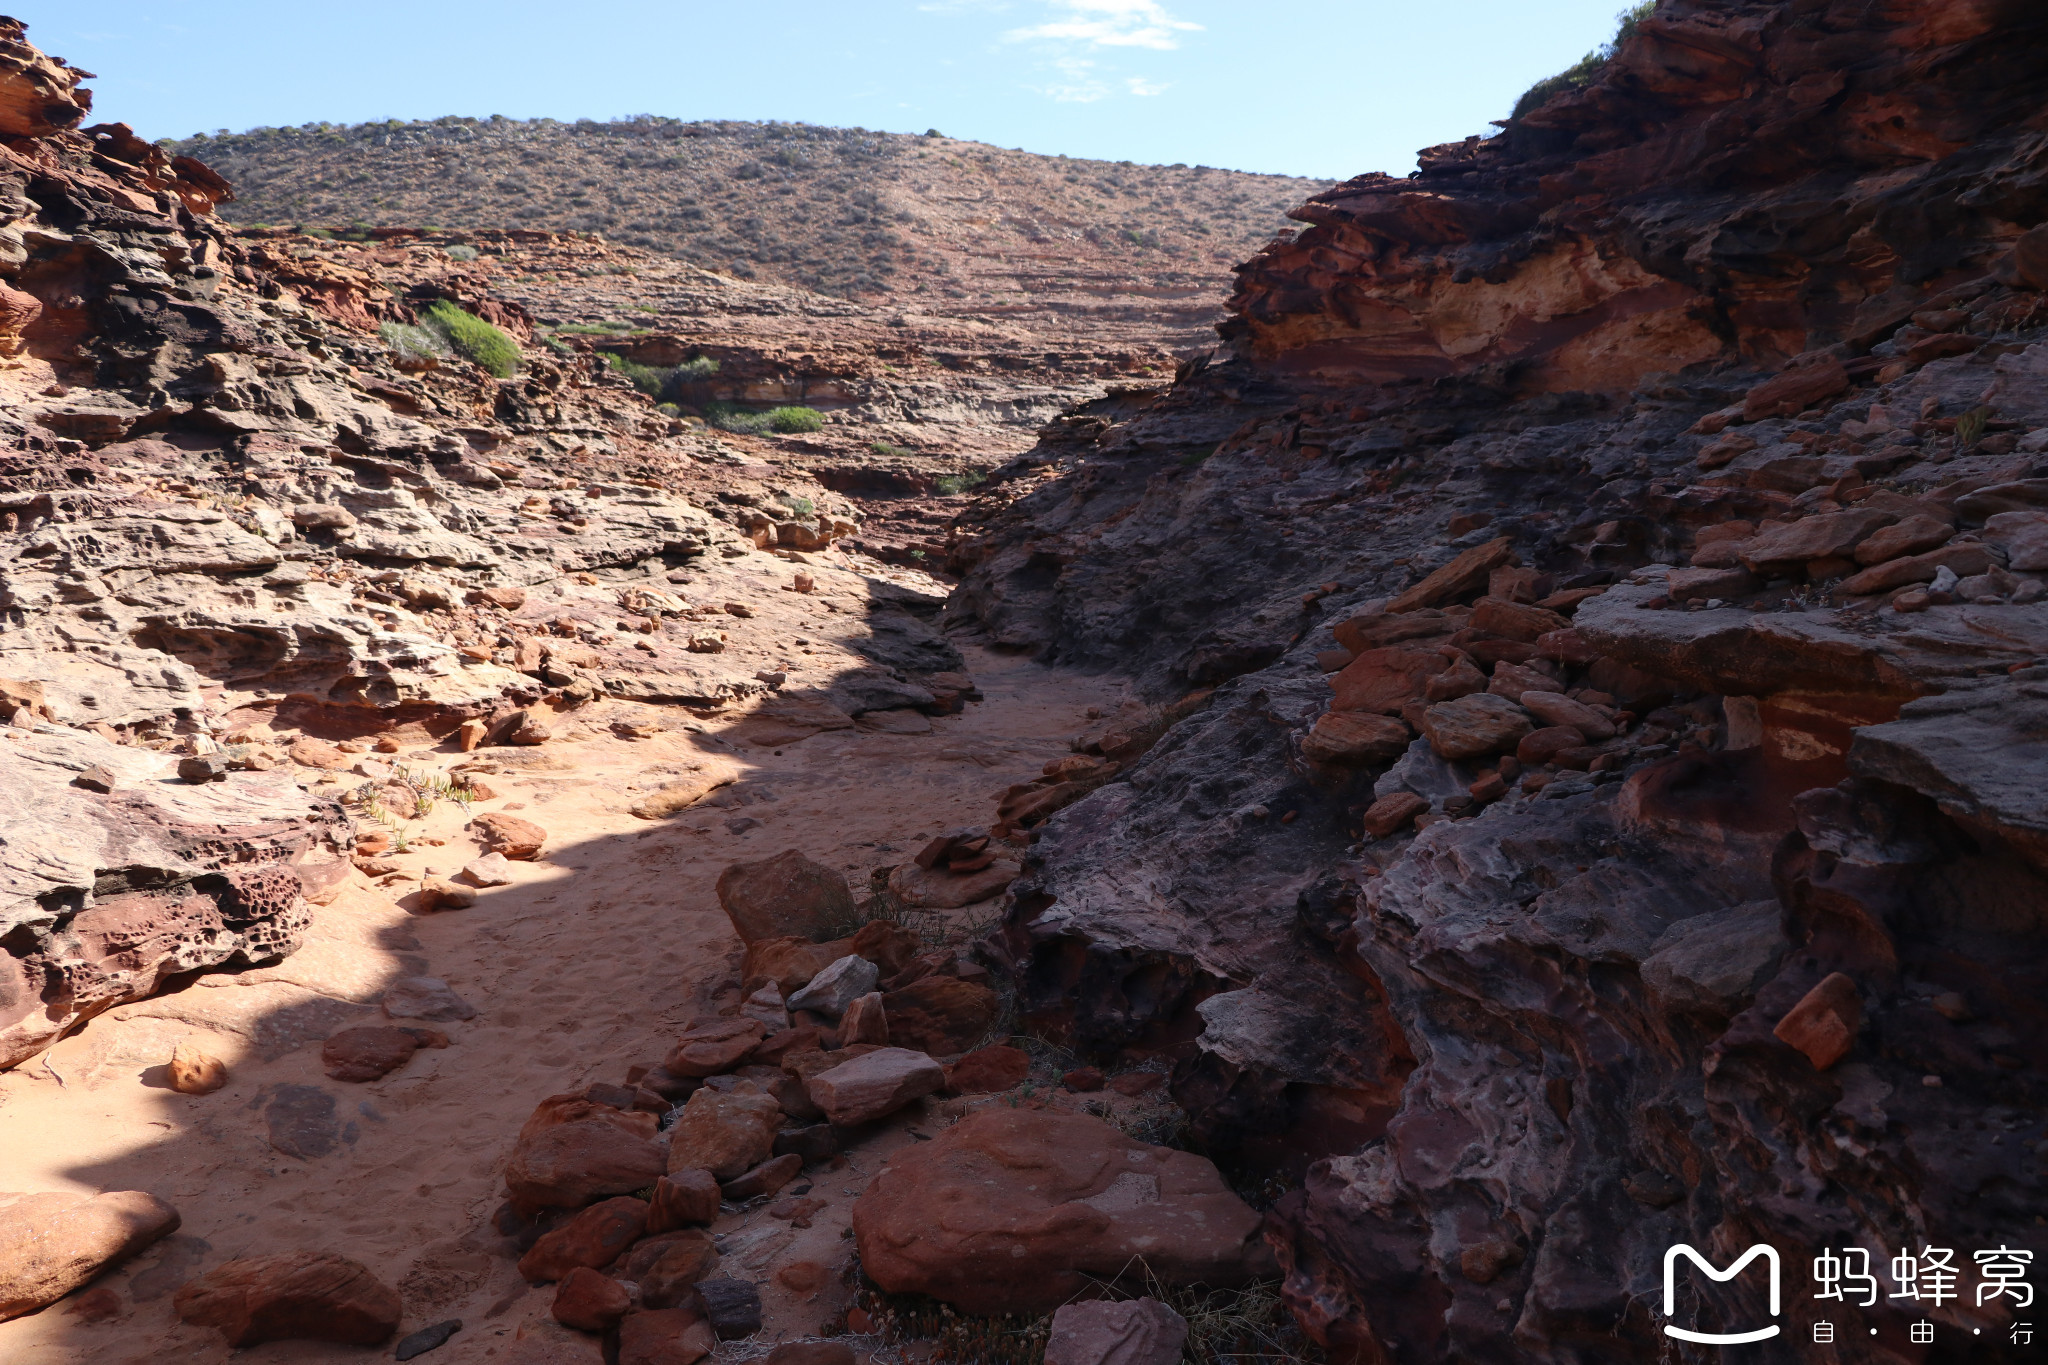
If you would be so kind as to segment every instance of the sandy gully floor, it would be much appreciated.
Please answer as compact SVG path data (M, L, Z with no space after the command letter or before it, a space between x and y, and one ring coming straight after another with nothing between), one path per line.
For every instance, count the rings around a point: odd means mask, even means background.
M319 913L307 946L281 965L235 976L210 976L176 994L119 1008L0 1081L0 1184L10 1189L147 1189L172 1202L184 1218L181 1231L82 1292L40 1313L0 1325L0 1360L10 1365L142 1365L146 1362L361 1360L382 1353L311 1343L275 1343L232 1354L216 1334L177 1322L171 1292L199 1272L237 1256L313 1247L353 1256L403 1293L406 1331L454 1317L466 1327L425 1361L597 1361L597 1342L557 1327L546 1313L553 1289L525 1287L491 1224L513 1135L538 1100L658 1059L686 1020L736 999L740 950L712 890L725 865L794 848L841 870L863 892L871 869L905 860L923 838L961 824L987 824L1003 787L1035 776L1087 724L1086 709L1119 702L1120 685L970 648L967 661L986 698L920 735L828 731L776 752L681 728L689 714L670 711L662 733L636 742L610 733L602 701L584 709L539 762L486 777L499 793L478 811L511 810L549 830L545 855L467 910L415 915L397 902L411 886L354 884ZM724 1271L763 1283L770 1314L759 1343L810 1335L844 1308L850 1199L919 1118L915 1111L853 1153L850 1166L807 1176L828 1207L803 1231L756 1213L720 1221ZM453 1040L377 1082L353 1086L323 1076L317 1039L348 1022L382 1022L374 1002L393 979L438 975L479 1011L474 1020L439 1025ZM710 750L732 758L745 776L709 802L652 824L627 812L650 773ZM398 858L404 870L452 874L477 853L460 807L446 804L406 828L424 837ZM162 1064L188 1036L232 1065L231 1085L195 1098L163 1088ZM778 1286L777 1271L808 1260L827 1272L809 1295ZM421 751L400 761L444 769L473 756ZM271 1139L283 1129L290 1145L325 1155L287 1156ZM990 916L994 902L956 914Z

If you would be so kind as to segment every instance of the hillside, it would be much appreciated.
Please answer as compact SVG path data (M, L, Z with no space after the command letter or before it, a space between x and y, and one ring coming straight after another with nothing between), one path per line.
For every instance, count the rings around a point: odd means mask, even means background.
M236 186L222 216L238 224L365 224L470 229L525 227L598 232L615 242L666 252L720 271L848 296L917 296L921 307L997 315L1056 313L1140 319L1202 345L1219 314L1231 269L1285 226L1284 212L1324 186L1318 181L1188 166L1149 166L1044 156L933 135L914 136L793 124L640 119L608 123L448 118L425 122L268 129L189 140L170 149L212 166Z

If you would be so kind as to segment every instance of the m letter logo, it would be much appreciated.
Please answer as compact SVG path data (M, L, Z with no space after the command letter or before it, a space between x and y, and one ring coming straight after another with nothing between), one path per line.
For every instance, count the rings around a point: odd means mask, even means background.
M1667 1320L1664 1331L1667 1336L1683 1341L1714 1345L1740 1344L1761 1341L1778 1335L1780 1328L1776 1325L1735 1333L1704 1333L1684 1329L1668 1323L1676 1310L1676 1265L1681 1256L1690 1259L1700 1271L1717 1283L1731 1280L1753 1261L1761 1257L1767 1262L1769 1273L1769 1307L1772 1318L1778 1316L1781 1308L1780 1259L1776 1249L1763 1243L1751 1246L1725 1271L1719 1270L1689 1244L1676 1244L1667 1249L1663 1263L1663 1313Z

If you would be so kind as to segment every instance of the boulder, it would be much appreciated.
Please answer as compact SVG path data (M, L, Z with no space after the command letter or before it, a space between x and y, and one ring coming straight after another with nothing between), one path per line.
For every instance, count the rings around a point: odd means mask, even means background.
M512 884L515 879L511 863L502 853L492 852L471 861L462 867L462 875L478 887L494 887Z
M1863 1019L1861 999L1853 979L1837 971L1816 984L1774 1027L1774 1036L1803 1053L1817 1070L1827 1071L1851 1049Z
M833 962L853 951L851 939L843 939L828 943L816 943L798 936L779 936L748 942L742 968L743 989L750 993L770 984L779 988L784 998L799 990Z
M471 827L488 849L514 861L530 861L538 858L547 838L546 830L536 824L504 813L486 813L471 820Z
M641 1199L622 1196L604 1200L585 1209L566 1222L541 1235L518 1262L519 1273L531 1284L560 1280L576 1267L598 1269L609 1265L645 1233L649 1217L649 1204Z
M177 1229L180 1219L175 1208L143 1191L112 1191L95 1195L75 1191L0 1194L0 1322L47 1307L100 1274Z
M480 891L477 887L454 882L444 878L429 876L423 878L415 898L416 909L421 913L470 908L475 905Z
M711 1234L701 1229L691 1229L663 1240L659 1253L645 1263L637 1253L629 1269L632 1279L640 1286L641 1302L648 1307L657 1309L683 1306L691 1301L693 1287L718 1268L719 1255Z
M858 998L873 990L879 978L879 967L865 958L850 954L830 964L802 988L788 997L787 1006L791 1011L810 1010L836 1019Z
M1948 568L1957 578L1987 572L1995 562L1987 545L1976 542L1961 542L1945 545L1924 553L1897 558L1868 567L1842 580L1836 587L1840 593L1853 596L1885 592L1912 584L1933 581L1942 568Z
M1113 1281L1139 1263L1162 1284L1234 1287L1275 1269L1259 1233L1261 1216L1231 1192L1211 1162L1188 1153L1142 1144L1099 1118L999 1106L978 1111L928 1142L897 1153L857 1200L852 1224L863 1270L888 1293L925 1293L971 1313L1049 1312L1102 1281Z
M670 1173L696 1169L708 1171L718 1180L731 1180L767 1159L772 1153L775 1135L784 1115L775 1097L747 1089L750 1093L699 1089L688 1099L671 1130L667 1168Z
M1095 1300L1063 1305L1054 1313L1043 1357L1044 1365L1178 1365L1189 1334L1186 1319L1163 1303L1149 1297L1119 1302Z
M742 1001L739 1014L742 1019L758 1023L765 1031L764 1036L772 1036L790 1028L790 1017L783 990L774 981L762 984Z
M686 1168L670 1172L656 1181L650 1203L646 1230L650 1234L660 1234L691 1226L707 1226L717 1219L721 1193L716 1179L708 1170Z
M864 924L848 943L850 951L876 964L884 980L903 971L916 959L922 949L922 941L916 933L893 920L877 919Z
M1376 799L1361 816L1361 825L1364 833L1371 838L1383 838L1406 826L1418 816L1430 808L1429 800L1412 791L1400 790Z
M1411 738L1409 727L1399 718L1366 711L1331 710L1319 717L1301 744L1302 755L1313 762L1357 766L1369 766L1392 762L1404 752Z
M1751 389L1744 399L1742 413L1745 422L1756 422L1772 417L1788 417L1847 390L1852 382L1845 364L1834 356L1821 356L1803 364L1797 359L1790 368Z
M1364 651L1330 680L1336 696L1331 704L1335 711L1397 714L1406 703L1422 696L1427 680L1446 668L1446 660L1432 649L1391 646Z
M1569 627L1570 621L1560 614L1538 606L1489 596L1475 602L1469 622L1471 629L1513 641L1532 643L1547 633Z
M766 1035L766 1027L758 1020L750 1018L714 1019L695 1026L680 1036L663 1061L663 1069L676 1076L700 1078L725 1073L741 1062Z
M1538 767L1555 759L1562 753L1587 746L1588 736L1573 726L1552 725L1534 730L1519 741L1516 747L1516 759L1526 767Z
M506 1173L506 1187L516 1207L529 1211L541 1208L580 1208L604 1196L627 1194L648 1187L668 1171L668 1153L656 1139L658 1124L653 1114L630 1112L570 1096L557 1096L544 1100L518 1136Z
M1984 528L1984 540L2006 551L2008 569L2021 572L2048 572L2048 512L2027 510L1996 513L1988 519Z
M851 1127L873 1122L943 1087L946 1078L943 1067L926 1054L901 1047L880 1048L820 1072L807 1080L808 1094L836 1127Z
M1590 706L1556 692L1532 692L1523 693L1520 705L1546 727L1569 727L1590 740L1604 740L1615 736L1616 728L1613 722Z
M946 1068L947 1081L946 1089L961 1094L995 1093L1009 1090L1022 1083L1030 1073L1030 1057L1022 1050L1003 1043L968 1052Z
M323 1044L321 1053L324 1072L333 1079L351 1082L365 1082L378 1079L403 1065L421 1048L444 1048L449 1045L446 1035L434 1030L389 1026L368 1026L342 1030L330 1036Z
M382 1010L390 1018L416 1018L436 1022L462 1021L476 1017L477 1011L453 991L443 979L428 977L410 977L398 980L385 989L382 999Z
M840 1022L839 1041L842 1046L851 1043L864 1043L882 1046L890 1042L888 1021L881 992L872 992L858 998L849 1005Z
M561 1279L551 1306L551 1313L555 1320L572 1329L594 1333L608 1331L619 1323L631 1306L631 1293L618 1281L589 1267L575 1267Z
M1512 749L1532 729L1528 714L1520 705L1489 693L1480 693L1431 706L1423 712L1421 728L1437 756L1452 760L1475 758Z
M1493 570L1518 562L1510 538L1503 536L1467 550L1431 573L1387 604L1388 613L1401 613L1442 606L1473 596L1484 589Z
M245 1347L276 1340L305 1339L361 1346L379 1346L395 1332L401 1317L400 1297L357 1262L335 1254L303 1251L262 1257L231 1260L177 1289L173 1303L179 1318L188 1325L217 1327L231 1347Z
M1706 1014L1724 1020L1743 1010L1779 968L1789 944L1781 926L1782 912L1776 901L1759 901L1680 920L1659 937L1641 966L1642 979L1660 1005L1667 1010Z
M169 1088L180 1093L195 1095L211 1093L224 1087L230 1079L228 1068L220 1059L205 1052L189 1040L178 1042L167 1067Z
M938 1056L952 1056L975 1046L994 1024L1001 1010L1000 999L991 988L951 976L927 975L883 995L881 1003L888 1021L889 1039L899 1048L910 1048Z
M804 1163L801 1155L790 1153L772 1157L758 1166L722 1186L721 1192L725 1199L737 1203L760 1196L775 1193L798 1175Z
M851 892L842 874L811 861L796 850L788 850L764 861L732 864L717 879L718 898L741 940L750 944L758 940L793 936L820 943L834 938L858 919Z
M1924 513L1919 513L1878 529L1857 544L1851 556L1858 564L1869 566L1938 548L1947 542L1955 532L1949 521Z
M1019 873L1018 864L1006 861L991 861L988 865L971 871L955 872L945 868L927 870L910 862L892 869L888 883L890 891L907 906L931 909L960 908L992 897L1006 889Z
M1769 578L1798 572L1811 561L1849 556L1866 537L1898 520L1894 513L1860 508L1811 516L1764 530L1744 545L1739 558L1752 572Z

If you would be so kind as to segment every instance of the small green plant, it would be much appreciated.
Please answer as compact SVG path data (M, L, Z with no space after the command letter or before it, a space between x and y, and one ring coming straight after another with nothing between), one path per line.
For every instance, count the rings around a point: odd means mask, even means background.
M884 458L909 456L912 452L906 449L884 442L871 442L869 446L871 453Z
M479 253L474 246L466 244L455 244L445 248L445 254L452 260L460 262L469 262L478 259Z
M715 400L704 405L705 417L714 428L732 433L758 435L768 429L768 414L745 411L728 402Z
M799 519L810 518L816 511L814 501L806 497L789 495L781 495L781 499L795 517Z
M987 481L987 473L979 471L969 471L964 473L942 476L935 481L934 486L936 493L948 496L965 492L980 486Z
M720 367L719 362L716 358L707 356L697 356L683 362L675 367L674 374L679 382L696 382L708 379L717 374Z
M1586 87L1597 77L1625 41L1634 35L1641 21L1654 11L1658 0L1642 0L1617 15L1617 30L1613 39L1602 47L1590 52L1565 71L1536 83L1517 100L1511 115L1511 119L1519 119L1541 107L1559 94Z
M1182 467L1188 469L1198 468L1220 449L1220 444L1191 450L1183 454L1179 462Z
M823 414L812 408L801 406L786 406L775 408L766 414L768 428L780 434L812 433L821 430L824 424Z
M1985 406L1981 406L1968 412L1958 419L1955 428L1955 435L1959 447L1965 448L1975 445L1984 435L1993 410Z
M615 352L605 352L605 358L610 368L650 398L661 398L674 373L673 369L646 365Z
M423 320L443 334L456 352L498 378L510 378L518 371L520 354L517 344L500 329L464 310L449 300L443 299L435 302L426 312Z

